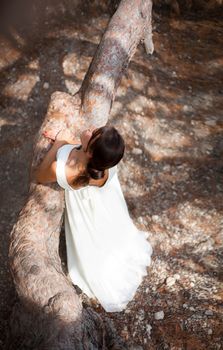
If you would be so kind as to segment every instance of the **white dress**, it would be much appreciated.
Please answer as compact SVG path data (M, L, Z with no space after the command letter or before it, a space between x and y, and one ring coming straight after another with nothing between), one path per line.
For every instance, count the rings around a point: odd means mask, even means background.
M129 215L126 203L118 179L116 166L110 169L108 179L103 187L89 186L75 190L67 183L65 172L65 166L70 153L75 146L73 145L64 145L57 151L57 162L56 171L57 181L60 186L65 189L65 202L66 206L65 215L65 230L67 253L68 269L72 282L77 285L91 298L97 298L103 307L108 312L113 312L122 311L126 306L129 301L133 299L135 293L143 278L148 273L146 268L150 263L152 251L151 245L147 242L145 233L137 229Z

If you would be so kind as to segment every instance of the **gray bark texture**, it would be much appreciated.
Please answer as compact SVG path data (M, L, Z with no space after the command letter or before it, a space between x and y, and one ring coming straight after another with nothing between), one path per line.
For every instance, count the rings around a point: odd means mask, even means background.
M7 349L26 350L92 349L122 349L126 347L117 335L109 318L103 318L89 307L83 307L69 279L63 272L58 251L60 235L64 206L64 192L55 183L45 186L31 182L28 197L26 202L11 233L9 255L10 267L19 301L15 306L11 318L11 329ZM33 159L31 171L35 169L50 146L49 141L42 136L42 130L54 128L59 129L67 127L77 134L90 125L101 126L106 124L118 84L139 42L145 35L151 20L151 14L152 4L150 0L123 0L112 18L97 50L82 85L80 92L74 96L61 92L56 92L52 95L46 116L35 142Z

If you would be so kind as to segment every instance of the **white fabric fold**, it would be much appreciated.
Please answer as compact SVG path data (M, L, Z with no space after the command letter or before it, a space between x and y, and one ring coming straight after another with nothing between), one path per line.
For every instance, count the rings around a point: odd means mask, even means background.
M56 172L58 184L65 189L65 200L66 204L65 221L65 228L68 268L69 274L74 284L79 286L90 298L97 298L107 312L113 312L122 311L133 297L144 276L147 274L147 268L150 264L151 260L152 248L146 239L145 233L138 230L130 217L117 175L117 167L109 168L109 177L104 187L88 186L74 191L71 186L67 183L65 169L66 163L69 155L74 146L72 145L64 145L58 150L57 157L57 165Z

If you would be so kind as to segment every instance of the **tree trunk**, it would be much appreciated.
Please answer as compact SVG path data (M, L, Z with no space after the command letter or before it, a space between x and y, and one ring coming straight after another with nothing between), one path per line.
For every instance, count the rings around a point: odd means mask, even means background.
M31 182L28 198L26 203L11 234L9 254L11 271L20 302L14 308L11 319L11 338L8 343L8 349L24 350L39 349L55 350L64 349L118 349L124 347L123 343L116 333L109 318L103 318L89 307L83 307L70 281L62 271L58 250L64 205L64 192L55 184L45 186ZM48 141L42 135L42 129L67 127L74 129L77 134L89 125L102 126L107 122L116 89L120 81L122 74L134 52L138 43L145 35L151 20L151 14L152 4L150 0L123 0L111 20L92 61L79 93L73 97L65 93L57 92L52 95L47 114L35 143L32 170L37 166L50 146Z

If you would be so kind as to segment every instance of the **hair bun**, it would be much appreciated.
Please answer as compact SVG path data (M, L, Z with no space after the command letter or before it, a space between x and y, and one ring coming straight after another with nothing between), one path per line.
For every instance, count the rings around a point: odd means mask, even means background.
M105 171L103 170L98 170L91 167L91 165L88 165L87 169L88 173L89 174L91 178L95 179L95 180L103 178L105 174Z

